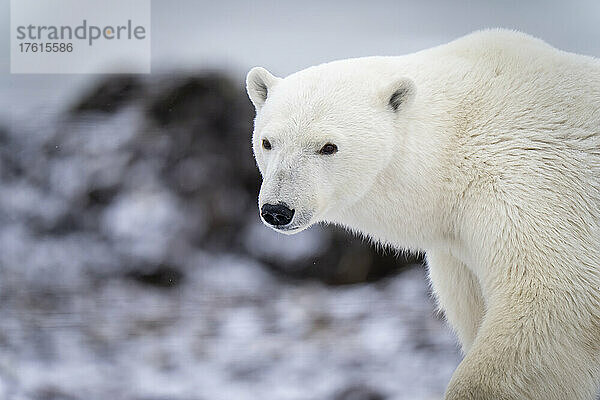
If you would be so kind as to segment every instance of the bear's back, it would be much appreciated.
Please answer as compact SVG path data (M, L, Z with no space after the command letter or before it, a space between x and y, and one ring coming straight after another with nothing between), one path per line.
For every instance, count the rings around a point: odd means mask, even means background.
M448 83L436 82L439 86L444 85L447 89L445 95L452 97L453 109L450 114L464 118L465 135L478 130L525 138L555 141L557 146L573 144L569 142L585 140L588 146L587 150L596 154L600 151L600 61L592 57L580 55L559 50L538 39L522 33L505 30L488 30L474 33L443 46L433 49L429 57L433 59L440 57L446 60L436 68Z

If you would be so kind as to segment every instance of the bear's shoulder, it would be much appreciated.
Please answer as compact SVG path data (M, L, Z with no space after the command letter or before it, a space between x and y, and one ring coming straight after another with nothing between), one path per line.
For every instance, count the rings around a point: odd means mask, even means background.
M518 31L506 29L488 29L477 31L457 39L445 45L439 47L440 50L456 56L472 57L482 59L489 58L508 57L516 55L532 54L544 54L548 55L560 53L559 51L544 41L533 36Z
M457 39L449 43L449 47L461 47L490 48L505 47L503 48L536 47L542 49L554 49L553 47L541 39L519 31L501 28L494 28L475 31Z

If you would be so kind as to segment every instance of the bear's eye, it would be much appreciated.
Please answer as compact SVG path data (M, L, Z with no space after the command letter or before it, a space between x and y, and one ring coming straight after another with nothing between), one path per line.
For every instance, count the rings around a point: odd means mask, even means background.
M267 139L263 139L262 141L262 145L264 149L269 150L273 149L271 144Z
M326 155L330 155L335 153L338 149L336 145L331 143L327 143L319 150L319 154Z

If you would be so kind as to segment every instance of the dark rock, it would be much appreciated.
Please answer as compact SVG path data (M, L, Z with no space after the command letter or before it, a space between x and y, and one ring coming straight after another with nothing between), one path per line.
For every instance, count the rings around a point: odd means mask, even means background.
M264 226L252 225L245 234L244 248L251 254L262 261L278 274L296 279L315 279L331 285L340 285L376 281L382 278L406 269L410 265L423 262L422 256L379 248L336 227L314 227L308 231L292 237L284 236L276 233Z
M113 113L126 104L141 97L143 92L143 86L139 78L135 75L114 75L100 81L86 93L82 96L80 100L73 105L70 111L74 114L85 112Z
M167 88L150 101L147 108L148 115L156 121L160 126L175 125L183 125L187 128L202 129L224 133L230 131L232 124L236 117L236 104L240 99L238 90L229 79L220 74L210 73L200 76L190 76L179 80L175 80L176 84Z
M328 250L322 255L315 257L307 272L315 275L328 284L351 284L363 282L371 282L406 269L408 265L423 262L419 256L401 253L388 249L379 249L365 241L337 228L329 228L333 230L332 239Z
M381 393L369 387L361 385L352 386L342 390L333 397L334 400L384 400L388 397Z
M17 148L17 145L12 141L8 131L5 127L0 126L0 179L5 180L14 179L23 173L23 169L19 162L18 155L13 149Z
M182 283L184 279L184 275L182 271L175 267L164 264L150 270L145 269L147 268L131 271L126 275L130 278L138 282L143 284L160 288L172 288L176 287Z
M6 145L8 142L8 133L4 127L2 126L0 126L0 145Z
M99 205L103 206L109 204L118 192L118 188L114 187L104 188L97 187L95 188L91 188L87 193L88 205L92 206Z
M33 395L33 399L38 400L77 400L78 397L65 393L59 389L54 387L45 387L40 389Z

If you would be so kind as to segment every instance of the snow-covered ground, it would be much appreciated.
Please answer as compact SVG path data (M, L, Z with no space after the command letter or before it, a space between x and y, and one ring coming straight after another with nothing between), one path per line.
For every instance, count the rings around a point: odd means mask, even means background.
M274 278L258 264L224 254L199 254L191 262L196 267L188 282L175 290L149 290L144 286L116 279L105 281L85 291L72 290L66 283L64 289L51 294L26 292L22 287L2 288L0 328L2 344L0 359L0 397L8 399L153 399L268 400L332 399L349 389L358 392L368 390L390 399L441 399L444 387L459 360L453 340L440 320L434 317L421 267L377 283L332 288L314 283L289 284Z

